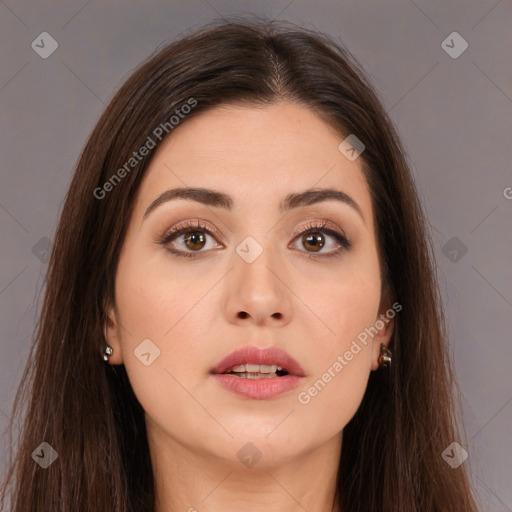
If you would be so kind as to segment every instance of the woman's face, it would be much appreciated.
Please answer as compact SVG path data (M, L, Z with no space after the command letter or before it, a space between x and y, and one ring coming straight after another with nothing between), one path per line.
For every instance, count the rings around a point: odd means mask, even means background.
M262 108L225 105L186 121L175 129L153 157L139 190L120 257L116 280L116 305L109 310L108 341L114 350L110 364L124 364L134 391L145 411L149 437L156 443L248 465L245 455L259 457L259 467L291 459L340 438L342 430L355 413L363 397L370 371L378 368L379 343L389 343L393 321L379 322L381 282L370 193L361 168L361 159L349 160L338 148L343 139L310 110L296 104L281 102ZM247 346L256 348L253 354L229 361L241 364L267 363L269 367L249 367L249 371L272 372L264 375L216 375L212 373L226 356ZM213 202L217 196L203 195L204 201L173 197L168 191L186 187L208 189L225 199ZM341 199L299 200L291 198L313 189L334 189ZM258 360L258 350L272 347L286 353L297 362L303 372L275 353ZM188 225L190 233L167 236L171 230ZM288 376L278 376L273 364L291 372ZM312 227L309 235L299 233Z

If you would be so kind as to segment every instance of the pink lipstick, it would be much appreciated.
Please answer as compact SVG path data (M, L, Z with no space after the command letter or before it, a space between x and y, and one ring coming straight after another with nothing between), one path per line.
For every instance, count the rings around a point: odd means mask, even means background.
M241 396L260 400L272 398L298 387L305 377L304 370L291 356L282 350L275 347L260 349L251 345L238 350L230 354L217 364L210 372L215 380L225 389Z

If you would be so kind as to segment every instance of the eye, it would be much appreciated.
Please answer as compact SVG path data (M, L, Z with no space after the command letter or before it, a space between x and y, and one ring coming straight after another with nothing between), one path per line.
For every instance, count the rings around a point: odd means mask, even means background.
M190 257L196 257L198 252L206 252L201 249L210 249L213 247L207 247L207 236L214 237L213 231L199 221L187 221L175 226L160 239L156 241L165 246L169 251L177 256ZM184 238L179 245L180 249L173 248L172 245L176 245L175 239ZM216 248L221 248L223 245L217 245Z
M191 258L199 256L201 252L205 252L209 249L216 249L224 247L221 243L208 248L208 237L215 238L217 232L199 221L186 221L175 226L156 241L166 247L168 251L177 256ZM311 250L301 251L309 253L309 257L313 259L327 258L339 255L345 250L350 248L351 244L343 233L329 227L325 221L313 222L301 228L293 239L299 238L303 246ZM336 240L339 244L330 250L321 252L324 247L329 248L329 238ZM334 245L331 240L330 245ZM179 241L180 237L184 240Z
M298 234L300 237L297 243L302 243L303 247L308 247L312 250L304 251L310 253L310 258L326 258L341 255L342 252L350 248L351 244L343 233L335 229L329 228L326 222L322 221L315 223L311 223L304 227L300 228ZM329 243L326 243L326 239L325 235L336 240L339 244L333 248L322 253L320 252L325 246L329 247ZM331 246L334 244L331 241Z

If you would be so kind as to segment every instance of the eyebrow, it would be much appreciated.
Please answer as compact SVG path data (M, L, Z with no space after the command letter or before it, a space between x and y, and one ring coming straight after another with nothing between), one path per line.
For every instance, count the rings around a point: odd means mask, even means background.
M154 210L160 205L167 202L178 199L182 199L199 202L206 205L225 209L229 211L233 208L234 201L232 197L225 193L210 189L197 187L183 187L181 188L176 188L165 191L150 204L144 213L143 220ZM348 205L354 209L361 217L364 222L365 220L360 207L354 199L344 192L331 188L316 188L287 195L279 205L279 209L280 213L284 213L296 208L307 206L325 201L332 200L338 201Z

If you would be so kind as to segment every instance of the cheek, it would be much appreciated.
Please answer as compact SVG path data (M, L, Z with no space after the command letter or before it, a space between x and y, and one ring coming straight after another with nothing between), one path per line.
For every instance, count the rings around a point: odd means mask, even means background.
M309 361L312 371L307 383L298 391L297 397L298 407L303 410L304 423L318 423L316 427L321 428L325 435L329 434L334 435L343 429L357 411L364 395L371 369L372 343L369 329L375 324L380 298L379 287L371 280L358 279L337 287L336 291L332 291L324 304L323 313L328 320L328 326L335 334L328 333L317 340L315 350L310 351Z
M379 265L376 252L368 248L349 256L342 263L337 271L328 276L321 276L316 285L304 289L313 309L328 327L333 341L328 345L335 346L336 350L342 350L360 333L374 324L377 319L381 296L381 285ZM332 351L326 350L327 354L332 355Z
M199 340L204 341L204 333L194 313L196 308L202 306L201 298L207 290L208 283L193 289L183 286L186 278L165 273L170 270L160 263L146 264L143 258L131 258L131 261L120 261L116 289L116 296L121 325L121 345L123 360L134 394L148 415L172 431L178 431L187 413L196 416L202 412L191 406L194 402L185 390L191 389L193 384L189 380L197 363ZM182 411L176 415L176 410Z
M130 257L120 260L116 285L116 296L120 322L122 326L120 330L123 362L130 376L131 383L138 398L145 405L154 402L160 395L168 397L170 391L180 388L173 376L182 383L187 383L204 354L204 347L208 339L208 319L216 304L207 293L219 278L203 272L200 279L174 269L164 253L152 258L149 254L138 254L133 248ZM140 359L142 345L151 362L147 367Z
M201 279L196 279L192 276L178 270L170 262L165 254L161 253L156 255L138 254L134 250L129 260L120 261L116 289L118 308L126 325L130 341L136 338L153 338L165 343L188 322L187 316L201 301L206 292L214 283L207 273L201 274ZM192 323L189 327L196 325Z
M314 369L306 385L300 389L297 400L310 421L321 417L322 429L333 434L345 426L356 412L364 395L371 369L372 345L371 331L378 317L381 284L377 254L368 250L365 254L349 259L329 286L319 285L310 291L309 300L315 305L311 307L325 323L328 328L317 340L315 350L310 353L311 368Z

